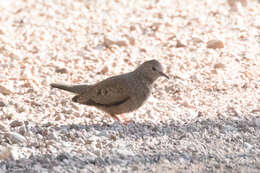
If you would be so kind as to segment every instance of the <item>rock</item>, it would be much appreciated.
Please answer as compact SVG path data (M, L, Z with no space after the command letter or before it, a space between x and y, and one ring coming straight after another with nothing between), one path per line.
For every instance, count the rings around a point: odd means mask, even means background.
M59 154L56 158L56 159L60 161L68 160L69 158L68 154L64 153Z
M8 133L4 133L4 136L9 139L12 143L17 143L15 144L21 143L25 143L26 142L26 138L23 136L17 133L13 132L6 132Z
M11 148L7 147L9 148L1 147L0 150L0 160L4 160L8 159L11 155ZM0 172L1 173L1 170Z
M65 68L56 67L55 70L56 73L60 73L63 74L68 72L69 71Z
M114 151L122 157L126 157L133 156L134 155L132 151L126 148L125 149L123 148L118 148Z
M117 136L115 135L111 135L110 138L111 139L114 141L118 140L117 139Z
M116 45L120 47L127 47L127 45L126 41L122 40L119 40L115 41L110 39L105 36L104 39L104 45L106 48L110 48L113 46L111 45Z
M180 41L178 40L177 39L176 48L186 47L187 46Z
M260 109L255 109L251 111L252 113L257 114L255 113L260 113ZM260 118L259 116L258 118Z
M221 63L217 63L214 65L214 69L224 69L225 68L225 64Z
M107 48L109 48L114 44L116 43L112 40L111 40L105 36L104 37L104 46Z
M118 40L120 41L116 41L113 43L120 47L127 47L127 43L124 41L122 40Z
M104 66L102 70L101 71L100 70L101 74L105 74L109 71L108 66Z
M260 117L258 117L257 119L256 117L255 124L258 128L259 126L260 128Z
M13 93L8 89L3 86L0 85L0 93L4 94L2 95L8 95Z
M224 48L224 45L222 41L218 40L211 40L207 42L207 48L215 49L220 48Z
M28 112L29 108L27 106L23 105L21 105L15 104L16 111L17 113Z
M108 137L109 136L107 132L105 131L101 131L97 133L96 132L96 136L100 137L105 136L103 137Z
M239 2L240 2L242 6L246 7L248 3L247 0L239 0Z
M135 31L136 29L137 28L133 25L131 25L129 29L131 31Z
M56 132L52 131L54 132L50 132L47 136L48 139L51 140L57 140L58 138L58 134L57 136Z
M14 128L14 127L18 127L23 125L23 122L16 120L15 120L11 122L10 125L10 126Z
M5 116L7 119L11 120L15 115L15 114L12 109L11 111L6 113Z
M254 146L246 142L244 142L244 146L248 149L251 150L253 147Z
M21 134L23 137L26 133L26 129L23 125L22 127L20 127L18 131L20 135Z
M61 172L63 171L63 166L59 165L58 166L54 166L52 171L54 172L58 172L56 173Z
M194 37L190 40L194 43L202 43L203 41L203 40L197 37Z
M4 124L0 123L0 131L4 132L8 132L9 130L8 126L7 126Z
M225 133L237 131L237 128L231 125L225 124L224 126L223 124L223 129Z
M0 107L5 107L7 105L2 101L0 101Z
M132 171L138 171L138 166L134 166L136 165L132 166Z
M101 153L100 149L93 148L93 150L91 152L92 154L98 157L102 156L101 155Z
M135 44L135 39L133 37L126 35L126 37L128 40L130 44L130 45L134 46Z
M40 132L41 135L43 136L47 136L49 133L48 129L42 129Z
M4 34L4 32L1 28L0 31L0 35ZM1 173L1 170L0 172Z
M11 150L11 158L14 160L18 160L19 158L18 149L17 149L13 147Z

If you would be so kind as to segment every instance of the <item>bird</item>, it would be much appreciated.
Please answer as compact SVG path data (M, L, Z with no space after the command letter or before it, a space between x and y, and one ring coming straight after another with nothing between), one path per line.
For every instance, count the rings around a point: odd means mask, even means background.
M74 93L75 95L72 99L72 101L84 105L93 106L102 111L110 115L114 120L118 120L120 122L118 115L125 121L123 122L128 122L127 118L122 115L122 114L131 112L136 110L142 106L151 94L153 84L158 78L162 76L168 79L170 78L163 72L163 68L160 62L154 59L145 62L140 65L133 71L123 74L110 77L102 81L98 82L94 84L74 84L52 83L49 85L53 88L56 88Z

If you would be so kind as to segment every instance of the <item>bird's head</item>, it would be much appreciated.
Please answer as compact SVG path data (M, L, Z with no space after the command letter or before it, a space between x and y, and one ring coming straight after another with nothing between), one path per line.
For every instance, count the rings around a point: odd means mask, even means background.
M139 71L143 74L145 78L146 78L152 82L153 82L158 78L161 76L163 76L167 78L168 79L170 78L164 73L163 72L163 68L159 61L155 60L149 60L151 61L147 61L140 65L137 69Z

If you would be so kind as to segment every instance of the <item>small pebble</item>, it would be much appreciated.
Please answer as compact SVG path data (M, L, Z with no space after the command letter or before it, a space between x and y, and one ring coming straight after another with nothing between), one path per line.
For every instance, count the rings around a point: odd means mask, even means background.
M58 138L58 134L57 136L56 132L52 131L54 132L50 132L47 136L48 139L51 140L57 140Z
M26 142L26 138L23 136L17 133L13 132L6 132L4 135L5 137L9 139L12 143L16 144L21 143L25 143Z
M56 73L60 73L63 74L68 72L69 71L65 68L62 68L56 67L55 71Z
M255 123L257 127L260 127L260 117L258 117L257 119L256 117Z
M21 128L20 126L18 130L19 134L21 134L23 136L25 136L26 132L26 129L23 125Z
M11 155L11 148L6 147L8 148L4 147L0 147L0 160L4 160L8 159ZM3 173L1 171L0 169L0 173Z
M218 40L211 40L207 42L207 48L215 49L220 48L224 48L224 45L222 41Z
M9 131L9 130L8 126L2 123L0 123L0 131L5 132Z
M199 43L203 42L203 40L197 37L194 37L191 39L193 43Z
M5 107L7 105L2 101L0 101L0 107Z
M9 95L13 93L8 89L5 87L0 85L0 93L2 93L4 95Z
M186 47L187 46L180 41L178 40L177 39L176 48Z
M17 127L24 125L23 124L23 122L16 120L15 120L11 122L10 125L10 126L14 128Z

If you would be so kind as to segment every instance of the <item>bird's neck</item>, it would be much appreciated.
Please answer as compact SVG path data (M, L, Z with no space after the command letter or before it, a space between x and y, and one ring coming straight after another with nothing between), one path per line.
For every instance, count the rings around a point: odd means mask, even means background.
M147 85L152 85L154 81L154 80L150 78L147 76L143 76L143 79L144 83L149 84Z
M152 85L155 80L150 77L143 72L141 68L136 69L135 71L133 71L137 77L138 78L143 82L141 83L144 83L146 85Z

